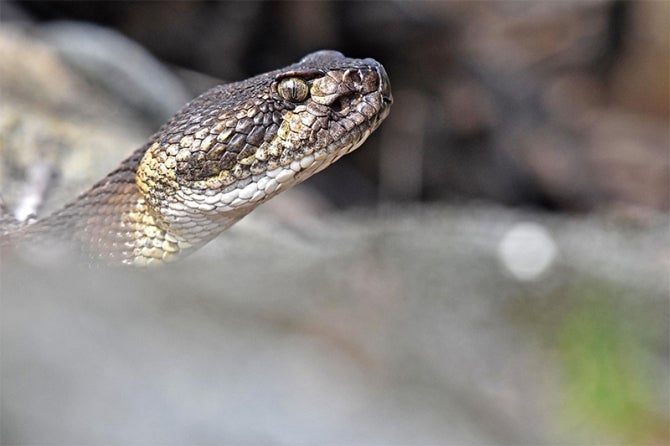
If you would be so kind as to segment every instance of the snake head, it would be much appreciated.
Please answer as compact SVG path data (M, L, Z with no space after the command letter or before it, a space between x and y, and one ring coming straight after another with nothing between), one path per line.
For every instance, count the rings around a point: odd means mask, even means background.
M350 59L335 51L320 51L309 55L295 64L239 82L219 86L205 93L188 104L154 136L138 168L137 184L153 215L171 233L192 243L209 240L264 201L302 181L359 147L388 114L392 101L389 79L382 65L372 59Z

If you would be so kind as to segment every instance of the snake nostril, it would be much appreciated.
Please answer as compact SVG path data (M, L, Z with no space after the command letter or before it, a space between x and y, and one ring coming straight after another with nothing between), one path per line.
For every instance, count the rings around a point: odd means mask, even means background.
M333 112L340 114L344 114L348 113L350 106L350 102L346 95L342 95L333 102L330 107Z

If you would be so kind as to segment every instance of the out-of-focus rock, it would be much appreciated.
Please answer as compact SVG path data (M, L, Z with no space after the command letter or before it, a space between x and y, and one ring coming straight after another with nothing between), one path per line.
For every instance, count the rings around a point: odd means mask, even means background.
M50 189L43 211L48 212L73 197L117 166L119 162L141 144L151 130L144 127L135 119L131 110L93 87L64 63L47 45L29 36L27 30L4 24L0 31L0 56L4 62L0 74L0 162L0 190L7 204L15 204L28 177L31 167L37 163L46 163L58 178L58 186Z
M499 209L465 207L388 209L378 214L325 214L286 224L257 211L190 258L157 270L91 269L68 255L31 257L20 253L4 253L0 270L2 415L2 444L142 443L181 444L285 444L330 442L378 444L595 444L663 443L667 426L668 294L667 271L670 261L667 219L645 229L613 226L600 219L576 219ZM523 251L550 243L552 253L541 272L527 263L520 269L506 264L544 254ZM511 251L507 246L502 263L498 251L519 228L527 228Z

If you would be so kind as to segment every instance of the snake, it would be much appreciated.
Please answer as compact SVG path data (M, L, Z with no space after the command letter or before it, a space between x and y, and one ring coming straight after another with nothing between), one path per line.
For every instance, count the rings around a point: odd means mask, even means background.
M113 265L157 265L175 260L203 246L261 204L322 170L362 145L388 115L393 101L389 79L384 67L373 58L354 59L332 50L322 50L307 55L294 64L240 81L216 86L189 102L113 171L59 210L28 224L8 223L6 218L0 229L0 246L56 239L73 243L91 259Z

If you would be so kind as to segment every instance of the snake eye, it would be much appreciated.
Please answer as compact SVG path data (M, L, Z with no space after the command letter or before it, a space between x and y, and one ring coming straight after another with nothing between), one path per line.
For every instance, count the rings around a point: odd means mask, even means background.
M295 103L304 101L308 97L309 89L307 82L300 78L294 77L289 77L280 80L277 89L280 96L284 99Z

